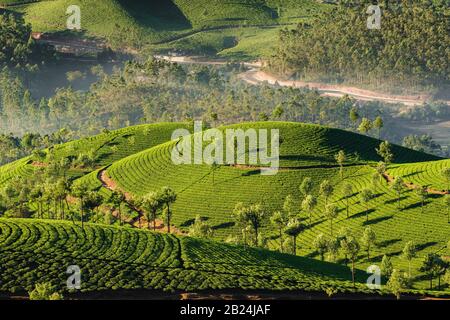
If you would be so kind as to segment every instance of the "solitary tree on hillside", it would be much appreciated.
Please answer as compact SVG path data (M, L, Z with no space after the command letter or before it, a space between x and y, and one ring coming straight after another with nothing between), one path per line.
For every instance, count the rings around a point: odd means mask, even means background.
M292 196L291 195L287 195L283 205L283 209L287 214L290 217L294 217L296 214L296 210L294 201Z
M80 208L81 220L82 228L84 228L84 209L85 207L84 202L86 195L87 197L88 191L87 186L81 183L77 184L73 185L71 192L73 196L79 199L80 201Z
M413 241L408 241L405 246L402 252L402 258L408 261L408 275L410 279L412 277L411 270L411 261L416 257L417 251L416 247Z
M331 238L333 235L333 221L338 215L338 207L334 204L330 204L326 206L325 213L327 218L330 222L330 232Z
M151 192L144 196L142 200L142 205L144 206L146 215L147 223L147 228L150 229L150 222L153 222L153 229L155 232L156 228L156 222L158 210L160 210L162 203L160 195L156 192Z
M309 177L305 177L302 182L299 188L300 192L303 195L304 199L307 195L311 194L313 187L313 183L311 178Z
M113 191L108 201L113 207L118 209L119 217L119 222L121 226L123 222L122 219L122 204L125 200L125 197L123 193L119 191Z
M386 278L390 278L391 275L393 271L393 265L391 261L391 258L386 255L384 255L382 259L380 267L382 275Z
M419 271L424 273L429 277L430 283L430 290L434 289L433 288L433 279L436 273L436 262L438 261L439 257L437 254L433 253L428 253L425 257L423 261L422 265Z
M386 164L384 162L380 161L377 165L376 170L379 176L380 180L381 183L383 179L383 178L386 173Z
M329 205L328 204L328 198L333 194L334 188L329 181L330 180L325 180L321 183L320 188L320 194L325 197L325 206Z
M363 189L360 194L360 199L361 203L365 205L366 209L366 221L370 220L369 219L369 203L373 198L373 192L369 189Z
M391 146L389 142L387 141L385 141L380 144L379 148L376 149L377 154L381 157L386 164L388 164L392 162L394 158L394 156L391 150Z
M374 128L378 130L378 139L381 139L381 129L383 128L384 124L384 123L381 117L379 116L377 116L373 123Z
M426 199L427 201L428 195L427 188L425 187L420 186L416 188L415 187L415 192L418 197L420 198L421 204L421 213L425 212L424 211L424 207Z
M160 196L160 198L161 202L165 204L166 208L165 209L165 215L167 222L167 230L169 234L170 232L170 222L172 214L171 207L170 209L171 204L175 202L177 198L177 195L170 187L166 186L161 189Z
M401 296L401 292L405 289L407 285L407 281L404 275L398 269L394 269L387 283L387 288L395 295L398 300Z
M340 176L342 180L343 178L343 166L346 161L346 156L344 151L342 150L341 150L335 155L335 159L338 164L340 167Z
M397 177L391 187L397 194L398 206L399 209L400 207L401 195L405 188L404 182L402 177Z
M280 245L280 251L283 252L283 228L285 228L287 224L288 220L288 218L287 214L283 211L277 211L271 216L270 220L273 225L277 228L278 228L279 233Z
M311 195L307 195L305 199L303 200L302 205L302 209L308 213L309 215L309 224L311 227L312 221L312 215L313 211L317 204L317 199Z
M353 194L353 186L349 183L345 183L342 188L343 195L346 201L346 211L347 219L349 216L349 201Z
M446 180L447 186L447 191L449 191L450 193L450 167L449 167L442 169L442 175L445 180Z
M285 230L286 234L292 237L293 243L293 252L295 256L297 253L297 248L296 243L297 237L301 232L303 228L302 224L300 222L297 218L291 218Z
M350 119L353 124L354 128L353 126L354 129L356 126L357 121L359 120L359 116L358 111L356 107L354 107L350 110L349 117Z
M375 232L370 228L372 227L367 227L364 231L361 241L362 246L366 249L368 261L370 261L370 251L372 247L376 245L376 236Z
M363 118L358 128L358 131L361 133L366 134L371 130L373 126L371 121L367 118Z
M347 236L341 240L341 247L345 255L351 260L352 264L351 270L352 274L352 277L353 287L356 288L355 283L355 262L358 256L358 254L360 250L360 246L357 240L352 236Z
M315 239L313 245L321 257L322 262L324 260L324 256L327 251L328 247L328 241L324 234L320 233Z

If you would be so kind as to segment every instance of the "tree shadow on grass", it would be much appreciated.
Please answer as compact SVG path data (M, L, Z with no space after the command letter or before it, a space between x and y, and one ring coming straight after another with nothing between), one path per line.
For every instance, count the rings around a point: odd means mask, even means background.
M394 244L403 241L400 239L388 239L390 240L385 240L378 243L378 247L381 248L385 248L390 246Z
M222 223L218 225L212 227L212 229L216 230L221 229L231 228L231 227L235 226L235 222L224 222L226 223Z
M188 227L194 224L195 220L195 218L191 218L193 219L189 219L180 224L181 227ZM200 217L202 221L206 221L210 219L209 217L202 217L204 216Z
M366 221L362 224L365 226L368 226L380 223L381 222L389 220L393 218L393 215L389 215L391 216L385 216L373 219L368 220L370 221Z
M431 242L427 242L419 245L416 245L416 250L418 251L422 251L427 248L435 245L438 244L438 243L434 241L429 241Z
M368 214L370 217L370 214L376 211L376 210L372 208L373 209L365 210L364 210L360 212L350 216L349 218L352 219L356 219L361 217L365 217Z
M388 200L383 203L385 204L394 204L398 202L398 198L396 198L394 199ZM402 201L408 198L409 197L403 196L401 198L400 196L400 201Z
M409 210L411 209L420 208L422 206L422 202L416 202L418 203L414 203L404 207L399 210L401 211ZM424 203L424 207L432 202L428 201L425 201Z
M311 229L320 224L324 222L325 221L327 220L325 219L321 219L321 220L314 222L310 225L308 224L305 225L304 230L306 230Z

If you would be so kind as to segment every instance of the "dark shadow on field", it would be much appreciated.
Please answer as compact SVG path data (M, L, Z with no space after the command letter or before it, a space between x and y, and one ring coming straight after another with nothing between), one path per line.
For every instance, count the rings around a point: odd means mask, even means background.
M356 192L351 195L347 197L346 196L342 196L339 200L340 201L344 201L348 199L352 198L358 195L359 193L360 192Z
M101 161L106 159L113 155L113 153L111 152L106 152L108 153L104 153L99 156L97 156L96 160L97 162L101 162Z
M388 200L383 203L385 204L393 204L398 202L399 201L398 198L393 199L389 200ZM409 197L403 196L401 198L400 196L400 201L402 201L408 198Z
M364 210L356 214L350 216L349 218L354 219L362 217L366 217L367 213L370 217L370 213L372 213L376 211L376 210L372 208L373 209Z
M414 203L404 207L399 210L402 211L403 211L411 209L420 208L422 206L422 202L416 202L418 203ZM425 201L424 203L424 207L432 202L430 201Z
M385 248L390 246L394 244L403 241L400 239L388 239L390 240L385 240L378 243L378 247L381 248Z
M304 154L300 155L280 155L280 161L312 161L319 162L319 164L323 162L330 164L330 163L334 164L334 160L328 157L321 156L307 155Z
M431 242L427 242L416 246L417 251L421 251L427 248L438 244L438 243L434 241L429 241Z
M389 215L391 216L385 216L373 219L368 220L370 221L366 221L362 224L365 226L368 226L380 223L381 222L389 220L393 218L393 215Z
M423 170L421 171L414 172L401 176L404 178L410 177L416 175L417 175L424 172Z
M372 199L376 199L386 194L387 193L383 192L381 193L377 193L373 195Z
M180 224L181 227L188 227L194 224L195 220L195 218L191 219L189 219ZM202 216L200 217L201 221L206 221L210 219L209 217L204 217Z
M224 222L226 223L222 223L218 225L212 227L212 229L216 230L221 229L230 228L234 226L235 226L235 222Z
M174 31L188 29L192 28L191 22L188 19L184 14L172 0L118 0L119 4L141 25L151 28L157 31Z
M435 199L440 199L444 197L444 195L438 194L430 194L429 193L428 198Z
M320 224L324 222L325 220L326 222L326 219L322 219L320 220L319 220L315 222L313 222L310 226L309 224L305 225L304 230L306 230L311 229Z
M246 177L250 176L259 175L261 172L261 170L250 170L252 171L248 171L241 174L243 175L240 176Z

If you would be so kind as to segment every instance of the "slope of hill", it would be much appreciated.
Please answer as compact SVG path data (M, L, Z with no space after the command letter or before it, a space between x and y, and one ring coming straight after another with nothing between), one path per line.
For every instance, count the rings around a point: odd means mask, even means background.
M191 130L192 125L180 123L157 123L159 124L139 125L112 131L108 131L98 135L77 140L55 146L46 151L47 155L43 160L35 156L31 156L0 167L0 185L15 176L28 176L32 174L36 168L46 166L50 161L59 161L66 158L72 161L83 155L93 157L93 167L102 167L128 156L160 144L170 140L172 132L177 129L184 128ZM88 168L87 170L69 170L69 174L75 177L90 172Z
M450 160L443 160L441 161L423 162L419 163L396 165L391 167L388 171L389 174L394 177L402 177L407 183L411 183L416 186L421 186L431 188L437 191L450 190L449 183L443 175L443 170L450 167Z
M450 238L447 220L440 195L430 195L422 207L420 197L410 189L403 190L398 205L398 194L383 178L374 179L375 169L370 164L380 160L373 149L379 141L347 132L302 124L276 123L277 128L281 128L281 158L283 167L276 176L261 176L258 168L221 166L214 171L214 181L211 167L206 165L174 165L171 161L171 151L176 142L166 143L118 161L107 169L107 173L122 190L137 197L170 185L179 195L173 207L173 221L177 227L184 229L190 225L196 215L200 215L214 227L216 238L222 239L241 233L232 217L233 208L239 201L246 204L261 203L267 207L268 212L282 210L285 199L290 194L294 200L294 211L299 213L305 223L305 229L299 239L299 247L302 255L318 256L312 242L320 233L330 237L330 222L324 214L326 203L335 203L339 208L339 216L333 223L334 234L343 227L350 229L357 237L361 236L365 228L369 226L376 232L378 246L372 249L373 258L369 261L361 256L360 262L364 267L374 261L380 261L384 254L391 255L398 266L406 268L407 262L397 257L407 241L414 241L419 249L418 257L412 261L412 267L417 271L425 254L441 250ZM314 183L313 194L318 200L318 205L311 213L301 209L302 196L298 187L305 177L311 177ZM350 159L341 178L339 169L332 157L340 148L349 153L357 151L368 164ZM426 161L435 157L396 146L394 153L399 162ZM271 225L266 223L263 230L272 248L278 248L280 240ZM328 200L319 193L319 186L326 178L334 187L334 193ZM366 188L374 191L374 197L366 204L361 201L361 192ZM352 185L353 195L347 198L342 191L344 183ZM238 125L241 128L271 126L275 123ZM423 279L417 279L419 288L425 286ZM444 160L431 162L439 165L448 163ZM350 212L346 215L347 204Z
M222 30L230 28L236 29L230 34L214 33L202 39L203 48L224 49L234 47L236 43L241 42L252 41L252 34L247 34L244 29L254 25L260 27L283 24L293 24L309 18L326 9L328 6L312 0L295 1L291 0L246 0L237 2L233 1L175 0L162 0L142 2L135 0L131 1L113 0L88 1L82 0L56 0L52 1L40 1L29 3L25 1L11 1L18 6L12 6L7 9L24 13L26 21L32 24L34 31L47 32L57 32L66 30L66 9L71 5L78 5L81 9L81 20L82 28L86 35L108 39L114 46L139 46L147 44L159 44L187 37L187 48L194 48L196 41L190 41L188 36L208 30ZM175 43L169 45L170 49L179 48L186 48L186 43L180 46ZM11 4L10 0L0 0L0 4ZM222 42L221 48L212 44ZM272 33L273 43L276 39L276 34ZM253 30L264 32L263 28ZM196 52L201 52L200 47ZM249 50L248 54L253 55Z
M171 152L178 142L169 140L172 130L184 125L144 125L103 134L91 139L86 139L59 146L53 151L56 158L68 157L92 150L97 162L77 181L100 193L106 200L112 192L106 188L123 190L129 199L136 199L152 191L158 191L165 186L170 186L177 194L177 200L171 207L173 212L172 223L179 229L186 231L198 214L214 228L214 239L222 241L230 236L239 237L242 231L235 223L232 213L238 201L245 204L262 203L268 214L261 231L270 249L279 250L281 240L286 241L287 235L280 239L277 230L270 224L268 215L283 208L288 194L292 197L292 213L299 215L304 228L298 238L298 253L303 256L319 258L319 254L313 244L319 233L331 239L343 228L347 228L357 239L361 237L366 227L370 226L377 236L376 246L371 249L370 260L362 248L357 263L360 268L379 263L384 254L391 256L395 267L407 270L410 264L399 256L408 240L417 244L418 253L411 263L415 288L425 288L429 282L418 272L424 257L427 253L442 252L450 237L446 214L441 194L431 193L423 202L418 194L406 186L399 195L383 177L375 175L375 165L380 159L374 150L380 141L353 133L314 125L278 122L262 122L227 126L220 129L280 128L281 145L280 150L281 168L276 176L261 176L259 166L236 166L222 165L213 171L210 165L176 165L172 162ZM387 169L390 176L402 175L408 183L416 174L432 186L442 188L444 184L437 172L449 165L448 161L429 155L393 145L395 160ZM310 194L318 200L317 206L311 211L303 210L301 204L303 197L299 190L299 186L305 177L311 177L314 185ZM1 178L7 177L30 175L30 157L0 168ZM333 157L339 150L343 150L349 155L341 176L340 169ZM328 180L334 188L334 192L328 199L321 194L319 187L323 180ZM338 216L332 222L325 216L327 202L338 205ZM367 202L363 201L361 195L364 189L371 189L374 196ZM352 186L352 194L347 197L343 191L345 183ZM345 263L345 259L337 257L338 262ZM110 153L112 143L115 151ZM144 135L151 128L151 134Z
M168 291L180 290L197 291L212 289L248 289L323 291L332 288L340 292L352 292L351 273L347 267L300 257L290 256L268 251L155 233L133 229L87 224L83 230L80 225L72 223L26 219L0 219L0 291L19 293L32 290L36 283L50 282L61 292L66 292L67 266L78 265L82 273L81 292L128 289L158 289ZM363 282L365 273L357 271L358 287L359 292L370 292Z

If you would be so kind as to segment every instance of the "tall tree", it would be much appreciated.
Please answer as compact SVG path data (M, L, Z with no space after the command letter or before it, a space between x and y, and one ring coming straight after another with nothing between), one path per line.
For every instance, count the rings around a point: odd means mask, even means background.
M172 215L171 206L176 200L177 199L177 195L173 189L167 186L166 186L161 189L160 194L160 198L161 202L165 204L165 214L167 226L167 232L170 233L170 223Z
M397 198L398 208L400 208L401 195L405 188L405 185L402 177L397 177L394 181L391 187L397 194Z
M288 222L288 215L283 211L278 211L274 212L270 219L271 223L277 228L279 232L280 246L280 251L283 252L283 230L286 226Z
M314 208L317 206L317 200L314 196L310 195L307 195L305 199L303 200L302 205L302 209L308 213L309 217L309 224L311 227L312 221L312 216Z
M356 288L355 283L355 263L358 256L360 250L360 246L357 240L352 236L347 236L341 240L340 244L343 251L346 256L347 257L351 260L352 264L351 270L352 274L352 277L353 287Z
M366 249L368 262L369 260L370 262L370 251L372 247L376 245L376 235L374 231L373 231L371 227L368 227L364 229L363 236L362 235L361 242L362 246Z
M312 192L313 188L313 183L311 178L309 177L305 177L302 182L299 188L300 193L302 194L304 198Z
M394 159L394 155L390 144L388 141L381 142L379 148L376 148L376 150L377 154L381 157L386 164L390 164Z
M156 223L158 211L159 210L161 209L163 203L162 202L161 196L156 192L151 192L142 198L142 205L144 206L146 214L147 224L147 228L150 229L150 222L153 222L153 230L156 231Z
M353 194L353 186L349 183L345 183L342 188L343 195L346 201L346 211L347 219L349 216L349 201Z
M343 166L346 161L346 155L344 151L342 150L341 150L335 155L335 159L338 164L340 167L340 173L341 181L343 178Z
M334 204L331 204L327 205L325 210L325 214L327 218L330 222L330 234L332 238L333 236L333 220L337 218L338 214L338 207Z
M416 247L413 241L408 241L405 246L402 252L402 258L408 261L408 275L410 279L412 277L411 268L411 261L416 257L417 251Z
M285 231L286 234L292 237L293 245L293 252L295 256L297 253L297 246L296 244L298 235L300 234L303 229L303 227L300 221L296 218L291 218L289 221Z
M366 220L368 223L369 217L369 203L373 198L373 192L369 189L363 189L360 194L360 199L361 203L365 205L366 209Z
M334 191L334 187L331 184L329 180L325 180L321 183L320 188L320 194L325 197L325 206L329 205L328 204L328 198L332 195Z

